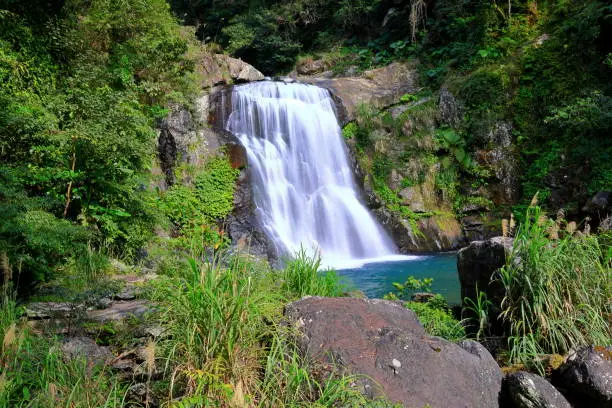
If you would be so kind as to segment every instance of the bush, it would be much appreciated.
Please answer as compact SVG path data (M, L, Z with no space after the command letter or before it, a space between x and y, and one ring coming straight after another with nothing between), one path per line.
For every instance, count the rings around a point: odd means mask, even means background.
M439 301L430 301L426 303L412 302L406 302L405 306L415 312L419 320L429 335L441 337L454 342L465 339L466 335L464 328L458 320L453 317L447 306L441 306Z
M539 358L544 354L564 354L576 347L593 344L606 346L611 344L611 333L608 320L612 312L609 301L612 264L612 259L608 256L603 240L608 238L591 235L587 232L573 234L569 231L563 231L563 220L554 221L546 218L540 207L530 206L516 236L513 249L506 265L500 270L499 278L507 291L502 303L502 316L510 326L509 348L511 361L533 365L542 370Z

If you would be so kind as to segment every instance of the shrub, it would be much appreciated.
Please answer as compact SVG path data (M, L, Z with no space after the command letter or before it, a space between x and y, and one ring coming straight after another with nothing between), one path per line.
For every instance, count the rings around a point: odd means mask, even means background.
M612 336L608 322L612 311L609 301L612 263L602 242L604 238L582 233L571 234L562 230L563 222L547 219L540 208L532 205L527 210L525 220L520 226L516 236L513 249L506 265L500 270L499 278L507 291L502 303L502 316L510 325L509 347L511 361L534 365L540 369L539 358L542 354L564 354L574 347L591 344L610 345Z
M465 339L466 334L461 322L454 318L442 296L438 295L426 303L414 302L406 302L405 306L415 312L419 320L429 335L441 337L453 342Z

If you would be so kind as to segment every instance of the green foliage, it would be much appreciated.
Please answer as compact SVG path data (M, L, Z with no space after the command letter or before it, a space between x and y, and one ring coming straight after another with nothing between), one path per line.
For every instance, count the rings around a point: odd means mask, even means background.
M299 298L307 295L335 297L342 295L343 289L338 276L335 271L329 270L321 272L320 258L316 255L309 255L303 248L296 253L294 258L288 261L283 273L283 286L289 295Z
M342 134L344 138L348 140L351 139L355 138L359 129L358 125L354 122L349 122L342 130Z
M234 169L226 158L221 157L217 157L206 164L203 170L196 178L194 184L205 215L208 220L215 220L226 217L230 213L233 208L233 196L235 188L235 183L239 173L239 169Z
M424 327L427 333L433 336L441 337L454 342L462 340L466 337L465 331L460 322L453 317L451 312L445 304L444 299L440 300L441 296L437 294L437 297L426 303L414 302L406 302L405 306L415 312L419 320Z
M489 316L492 303L488 298L485 292L477 290L477 295L475 300L468 297L464 298L465 309L473 315L469 319L471 322L471 326L477 327L476 334L476 340L480 340L481 337L486 336L490 334L490 325Z
M195 91L191 74L194 63L185 57L189 45L164 0L140 0L126 4L110 0L83 2L75 0L48 7L38 2L30 7L23 7L17 2L10 2L0 16L0 145L1 177L7 183L0 195L0 205L4 210L0 242L9 248L8 255L12 263L22 268L24 284L49 277L51 271L73 255L77 258L88 244L107 248L116 255L131 259L150 236L158 217L150 192L145 191L154 153L155 123L165 111L163 106L170 102L188 103Z
M166 305L165 311L160 318L171 334L171 339L162 346L166 348L170 360L178 362L173 377L187 379L199 369L208 374L198 380L207 382L204 392L211 398L223 396L216 394L221 390L213 385L218 381L228 384L234 370L240 369L239 379L247 386L255 379L254 367L240 364L257 361L262 350L258 344L259 336L265 335L267 331L261 316L266 314L267 304L272 300L267 293L257 291L246 267L236 259L229 268L221 265L224 260L217 255L207 263L200 266L194 259L190 261L190 269L180 278L167 278L156 287L154 299Z
M433 280L434 279L430 278L418 279L412 276L409 276L404 283L393 282L393 286L397 291L394 293L390 293L386 298L399 299L407 299L416 292L430 292L432 288Z
M417 95L409 94L405 94L400 97L400 101L404 103L408 103L413 102L419 99Z
M313 375L309 362L301 357L294 341L296 334L293 329L281 323L283 306L289 300L308 295L339 296L342 292L336 275L318 272L320 260L300 250L283 271L271 271L268 266L238 255L230 255L222 251L203 261L190 260L186 269L179 269L153 284L150 294L162 307L159 319L170 335L158 344L160 355L166 358L167 376L172 379L168 401L177 406L223 406L240 401L257 401L263 406L296 407L352 406L361 406L368 402L351 384L358 378L335 373L327 378L319 378ZM386 406L383 401L376 400L375 406Z
M451 128L438 128L436 132L437 141L441 147L443 149L447 150L457 161L463 168L469 169L474 166L474 162L465 150L466 144L465 140L455 131Z
M564 233L562 220L548 220L538 206L528 208L524 222L520 226L515 238L513 251L506 265L500 270L499 279L505 288L506 294L502 303L502 316L510 326L509 348L511 361L533 365L540 370L539 357L544 354L564 354L574 347L592 344L609 345L612 337L606 317L611 314L609 299L612 265L605 252L604 238L582 233Z

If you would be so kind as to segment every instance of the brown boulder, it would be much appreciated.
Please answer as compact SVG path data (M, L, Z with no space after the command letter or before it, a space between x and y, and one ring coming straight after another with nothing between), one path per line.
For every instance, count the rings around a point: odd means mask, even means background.
M296 70L298 74L303 75L312 75L321 73L325 71L329 66L327 62L323 60L313 60L312 58L308 58L300 61L296 64Z
M202 79L201 88L207 88L216 85L264 80L264 75L259 71L249 64L241 60L237 59L221 54L212 54L206 53L202 55L197 68Z
M468 341L457 344L426 334L415 314L400 303L376 299L361 299L308 297L287 306L285 314L303 333L301 340L302 352L324 367L333 362L346 372L366 376L367 380L361 385L366 395L373 396L381 392L392 401L401 403L408 407L421 407L427 405L434 407L498 407L498 395L501 389L502 374L494 359L479 343Z
M298 77L299 81L319 86L328 89L346 111L339 120L344 123L354 119L359 105L366 104L378 109L382 109L398 103L403 95L407 93L414 93L418 91L417 82L418 74L415 67L407 63L393 63L388 66L366 71L359 77L332 78L310 77Z

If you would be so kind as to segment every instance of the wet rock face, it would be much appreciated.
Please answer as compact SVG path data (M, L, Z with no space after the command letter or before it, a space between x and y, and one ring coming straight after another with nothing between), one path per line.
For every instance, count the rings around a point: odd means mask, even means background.
M486 136L487 141L492 149L478 151L477 154L478 161L491 167L498 181L497 184L489 186L492 200L497 204L513 204L517 202L520 194L517 165L512 142L512 124L505 122L496 122L491 128Z
M347 372L364 375L375 381L365 380L360 383L363 392L369 396L383 394L392 401L401 403L408 407L421 407L427 404L433 407L474 407L491 408L498 407L498 396L501 389L502 374L494 359L479 343L468 341L457 344L438 338L428 336L412 311L405 308L402 303L373 299L326 298L308 297L287 306L285 313L291 323L300 329L303 335L300 341L302 352L324 367L334 363Z
M457 249L464 245L465 241L461 226L457 220L453 218L435 215L434 216L422 218L414 222L404 218L384 207L374 208L373 213L381 224L387 231L396 244L400 253L430 252L445 251ZM421 208L413 207L420 210Z
M566 358L564 363L553 373L552 379L554 385L565 393L568 398L577 406L593 408L607 408L612 407L612 346L608 348L589 346L570 353Z
M263 259L267 259L274 263L278 258L279 254L273 243L266 235L263 231L255 214L255 204L253 200L251 186L250 186L248 173L246 169L241 171L240 175L237 181L236 190L234 194L234 209L227 219L227 230L232 241L235 246L256 256Z
M504 378L502 394L503 406L506 408L572 408L569 403L558 390L553 387L550 383L540 376L531 373L523 372L517 372L508 375Z

